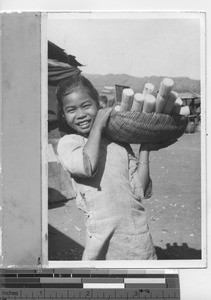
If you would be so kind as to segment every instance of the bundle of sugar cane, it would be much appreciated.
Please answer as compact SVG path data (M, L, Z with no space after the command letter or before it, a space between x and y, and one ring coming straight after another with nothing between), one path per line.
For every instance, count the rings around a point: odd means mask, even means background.
M145 96L149 94L152 94L154 90L154 85L150 83L146 83L143 90L143 95Z
M133 103L131 109L131 111L135 111L142 112L144 101L144 95L140 93L136 93L134 96Z
M127 89L123 89L122 95L122 99L121 104L120 111L127 111L131 109L132 104L133 100L134 92L132 89L128 88Z
M179 97L178 97L175 102L172 108L171 113L171 114L178 115L180 112L181 108L183 104L183 102L181 98Z
M156 107L155 109L156 113L162 113L165 107L166 106L171 94L172 89L174 84L174 82L172 79L168 78L164 78L160 85L158 95L157 93ZM167 110L169 109L170 105L169 103L168 106L166 109ZM172 100L174 96L172 96L171 99Z
M155 108L156 99L153 95L149 94L145 96L143 107L143 112L148 113L154 112Z

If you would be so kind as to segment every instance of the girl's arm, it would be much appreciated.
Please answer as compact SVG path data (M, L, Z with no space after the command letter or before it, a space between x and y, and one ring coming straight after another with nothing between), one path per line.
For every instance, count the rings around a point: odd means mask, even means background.
M105 109L100 109L97 114L89 135L88 140L85 146L84 147L84 152L85 158L86 158L90 161L88 162L91 166L91 173L93 174L96 170L98 164L99 156L100 144L102 132L105 127L110 114L112 110L112 108L103 108Z
M139 164L137 170L138 175L140 179L142 187L143 187L144 193L148 186L150 179L149 159L149 150L147 150L143 147L141 146L139 150Z

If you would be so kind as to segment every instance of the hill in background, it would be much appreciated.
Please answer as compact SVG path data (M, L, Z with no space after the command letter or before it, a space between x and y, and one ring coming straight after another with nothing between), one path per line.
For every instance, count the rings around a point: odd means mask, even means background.
M101 75L85 74L86 73L82 74L89 79L99 92L103 90L105 86L114 86L115 84L128 86L133 89L135 93L138 92L142 92L144 87L145 83L149 82L153 84L155 87L155 91L157 91L161 82L165 77L163 76L155 76L145 77L141 78L132 76L125 74L113 74ZM178 92L182 92L193 91L199 94L200 94L200 80L197 80L191 79L187 77L171 77L174 81L174 86L173 90L177 91Z

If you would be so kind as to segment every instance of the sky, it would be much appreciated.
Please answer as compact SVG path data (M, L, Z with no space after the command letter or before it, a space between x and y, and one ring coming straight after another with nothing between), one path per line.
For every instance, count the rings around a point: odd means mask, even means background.
M177 77L184 76L193 79L200 79L201 62L200 43L201 34L200 29L200 19L198 15L195 17L185 15L177 14L177 17L168 18L164 17L158 18L153 14L149 18L141 17L127 18L111 17L100 18L93 16L76 18L70 16L71 14L61 14L48 15L48 39L62 48L69 54L76 56L76 59L85 66L80 68L84 73L93 74L127 74L139 77L150 76L154 75L159 76Z

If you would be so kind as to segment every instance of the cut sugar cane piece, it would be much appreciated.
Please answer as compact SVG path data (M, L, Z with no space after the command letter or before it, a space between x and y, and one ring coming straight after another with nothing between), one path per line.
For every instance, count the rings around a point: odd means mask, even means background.
M150 83L146 83L143 90L143 95L152 94L154 90L154 85Z
M159 93L158 92L155 106L155 109L156 113L162 113L163 110L166 103L167 99L162 97L162 95L161 97Z
M134 92L132 89L128 88L129 89L123 89L122 96L121 106L120 111L127 111L131 109L132 104L133 100Z
M132 106L131 111L137 111L142 112L144 102L144 98L143 94L139 93L136 93L134 96L133 102Z
M180 115L182 115L186 116L190 115L190 110L189 106L183 106L185 107L181 107L180 111Z
M171 113L172 114L178 115L180 112L181 108L183 104L183 103L182 99L178 97L175 102L172 108Z
M120 105L116 105L114 108L115 111L120 111Z
M164 98L168 98L170 95L170 93L173 87L174 83L174 81L173 80L169 78L165 78L165 80L164 78L160 85L159 92L160 96Z
M167 114L169 114L171 111L175 102L178 97L178 93L174 92L176 91L171 91L169 96L163 109L162 113Z
M143 108L143 112L148 113L150 113L154 111L156 99L154 99L156 98L152 95L149 94L145 96L145 98Z

